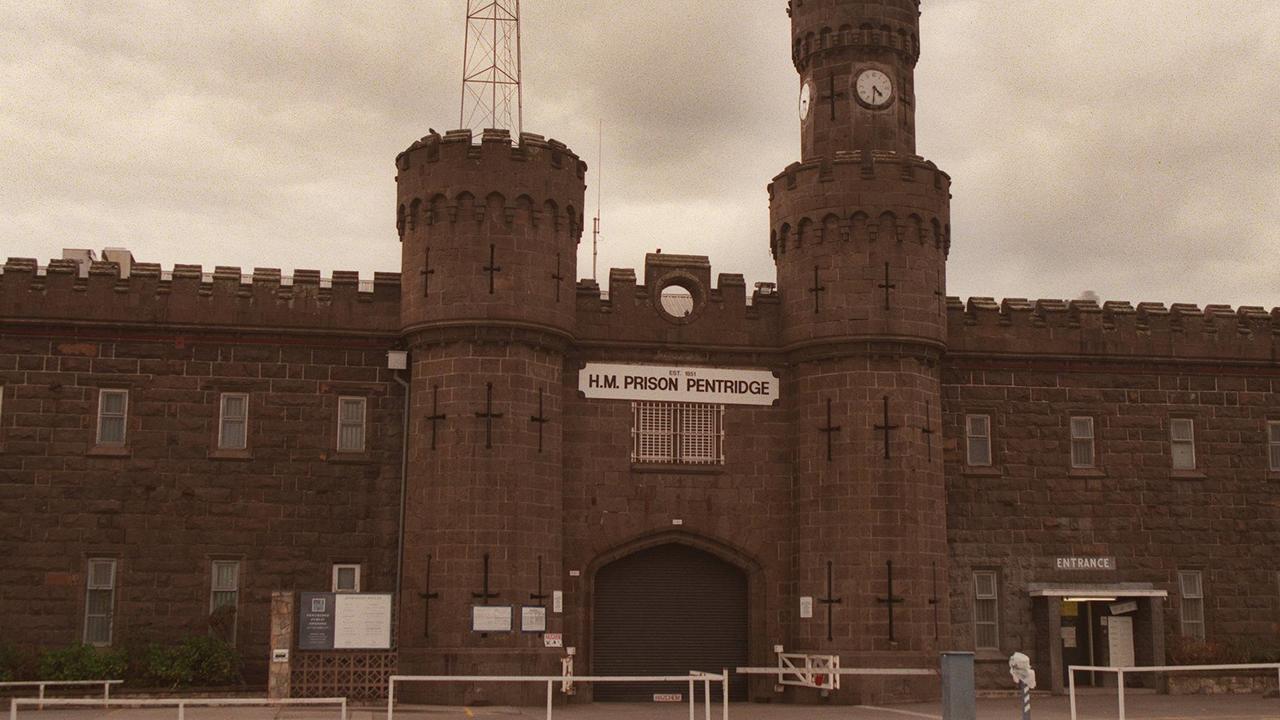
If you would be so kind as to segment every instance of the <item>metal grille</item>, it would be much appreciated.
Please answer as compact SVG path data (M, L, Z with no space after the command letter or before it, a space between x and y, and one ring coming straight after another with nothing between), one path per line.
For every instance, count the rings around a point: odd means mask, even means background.
M1269 438L1269 447L1270 469L1274 471L1280 471L1280 422L1272 422L1268 424Z
M1181 614L1182 634L1186 637L1204 639L1205 633L1202 576L1201 571L1180 571L1178 575L1181 594Z
M229 393L221 395L221 413L219 443L219 447L225 449L245 449L247 445L247 415L248 395L239 393Z
M974 606L975 648L999 648L997 576L995 572L983 571L974 573L975 602Z
M291 672L291 696L297 698L344 696L352 700L385 700L390 677L396 673L398 659L396 651L325 651L319 652L295 651L294 660Z
M338 451L358 452L365 450L365 426L366 398L340 397L339 405Z
M101 390L100 395L99 415L97 443L101 445L123 445L125 441L128 397L128 392L124 390Z
M966 420L967 450L967 464L971 466L991 466L990 423L989 415L967 415Z
M1094 440L1093 417L1072 417L1070 421L1072 464L1073 468L1088 468L1094 466Z
M633 441L632 462L649 463L724 464L723 444L723 405L652 402L634 402L633 407Z

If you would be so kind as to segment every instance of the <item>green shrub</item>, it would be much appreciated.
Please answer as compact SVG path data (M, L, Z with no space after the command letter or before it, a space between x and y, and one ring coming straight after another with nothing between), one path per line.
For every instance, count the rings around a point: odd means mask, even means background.
M189 638L177 646L151 646L146 650L143 660L143 675L147 681L163 686L174 687L186 685L211 686L235 684L242 681L238 656L233 647L215 638L198 636Z
M0 682L7 682L16 680L19 674L19 661L16 650L10 645L6 644L0 644Z
M41 654L38 663L38 673L41 680L101 680L122 678L127 668L127 655L124 650L96 648L88 645L75 645L61 649L47 651Z

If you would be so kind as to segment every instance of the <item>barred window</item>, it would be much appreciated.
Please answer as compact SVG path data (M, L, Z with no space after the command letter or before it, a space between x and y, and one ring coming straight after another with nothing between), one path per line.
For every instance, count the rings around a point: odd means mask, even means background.
M1202 571L1179 571L1178 575L1181 598L1181 630L1184 637L1199 639L1205 639L1204 605L1202 579Z
M230 608L230 623L227 629L228 637L222 638L234 644L236 624L234 619L238 608L239 578L240 563L236 561L213 561L211 567L211 589L210 610L211 614L216 612L223 608Z
M633 402L633 440L632 463L724 464L723 405L653 402Z
M974 611L975 649L999 649L997 572L992 571L979 571L974 573Z
M966 430L967 448L966 463L970 466L990 466L992 462L990 427L990 415L966 415Z
M1077 416L1070 419L1071 446L1071 463L1073 468L1091 468L1095 466L1094 426L1093 417Z
M1172 418L1170 422L1172 468L1182 470L1191 470L1196 467L1194 441L1194 427L1193 420L1185 418Z
M124 446L126 437L126 425L128 401L128 391L102 389L99 395L99 405L97 439L98 445Z
M242 393L223 393L220 399L220 414L218 447L221 449L242 450L247 448L247 426L248 394Z
M1270 470L1280 472L1280 422L1268 422L1268 431L1269 463Z
M90 558L87 564L84 643L88 645L109 646L112 641L114 606L114 594L116 582L116 560L108 558Z
M362 452L365 448L365 434L366 398L358 397L340 397L338 401L338 450L345 452Z

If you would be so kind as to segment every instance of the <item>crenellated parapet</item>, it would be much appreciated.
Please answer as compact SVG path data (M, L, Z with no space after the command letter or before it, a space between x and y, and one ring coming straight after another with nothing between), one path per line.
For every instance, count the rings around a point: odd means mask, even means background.
M480 223L490 216L509 225L521 215L532 226L546 225L577 240L582 235L583 209L575 189L585 183L586 163L559 141L530 133L522 133L518 143L513 144L508 130L486 130L477 145L470 130L453 130L442 136L434 132L415 142L396 158L399 192L396 229L401 237L438 223Z
M844 242L909 241L930 245L946 254L950 246L949 206L951 178L931 162L917 156L904 157L892 152L856 152L838 152L831 161L824 158L790 165L768 185L771 207L771 251L775 259L809 245L840 241Z
M779 336L780 304L776 293L758 289L748 298L745 280L741 274L718 274L713 287L710 263L705 256L676 255L653 253L647 255L643 283L639 283L634 269L614 269L610 270L607 294L593 280L580 281L577 288L577 340L584 345L599 343L679 344L697 348L746 349L768 352L778 347ZM680 296L679 301L664 305L663 292L677 292Z
M85 274L75 260L52 260L44 268L30 258L9 258L0 275L0 315L6 322L41 323L59 322L297 333L394 334L398 328L400 275L392 273L375 273L371 281L362 281L356 272L336 271L326 279L317 270L297 270L290 277L273 268L255 268L250 274L237 267L217 266L211 273L199 265L176 265L168 271L153 263L135 263L125 278L116 263L94 261Z
M832 0L792 0L788 5L788 13L792 19L792 59L797 70L803 73L817 55L843 49L871 49L894 53L911 66L915 65L921 55L918 31L919 4L917 0L903 0L857 4Z
M1145 362L1166 360L1256 363L1275 363L1280 354L1280 310L1249 306L1208 305L1203 309L1193 304L1131 303L1110 301L1100 305L1092 300L1029 300L1011 297L1000 302L984 297L970 298L966 303L952 296L947 299L949 352L956 355L995 356L1072 356L1091 359L1133 359Z

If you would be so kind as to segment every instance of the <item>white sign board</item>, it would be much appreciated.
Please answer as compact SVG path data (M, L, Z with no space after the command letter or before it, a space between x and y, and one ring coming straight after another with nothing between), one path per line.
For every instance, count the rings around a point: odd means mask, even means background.
M1109 656L1108 664L1113 667L1133 667L1135 663L1133 628L1133 618L1126 616L1111 616L1107 625Z
M544 641L544 647L549 648L556 648L563 647L563 637L562 633L545 633L543 637Z
M587 398L749 405L771 405L779 398L779 382L771 371L718 368L634 365L587 363L580 373L579 388Z
M334 649L389 649L391 645L391 622L392 596L388 594L350 594L338 593L334 601Z
M653 701L656 703L678 703L683 702L683 694L679 693L658 693L653 695Z
M800 599L800 618L805 619L809 619L813 617L813 597L809 596L802 596Z
M1110 605L1109 608L1113 615L1121 615L1138 611L1138 603L1135 601L1125 601L1127 602L1118 603Z
M476 632L508 632L512 630L513 615L512 606L477 606L472 607L472 630Z
M541 606L523 606L521 609L521 630L524 632L545 632L546 628L546 608Z
M552 612L558 614L563 613L563 603L564 597L562 591L553 591L552 596Z

